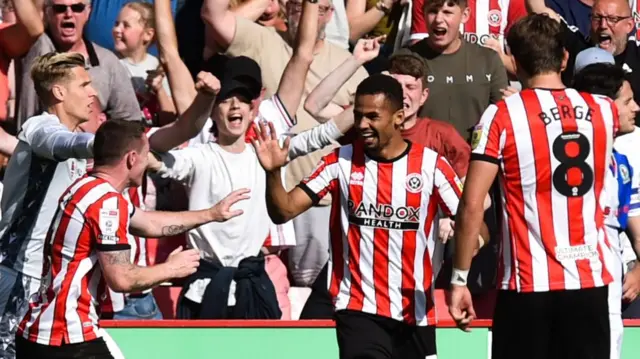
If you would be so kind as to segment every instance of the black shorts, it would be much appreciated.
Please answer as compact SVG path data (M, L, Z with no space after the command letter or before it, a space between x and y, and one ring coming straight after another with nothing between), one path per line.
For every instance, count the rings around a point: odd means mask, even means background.
M492 338L492 359L610 359L610 329L608 299L608 286L597 288L574 290L528 293L502 290L498 293L493 321Z
M341 359L431 359L436 357L436 341L435 326L414 326L389 318L357 311L341 310L335 313L337 340Z
M33 359L37 358L50 359L114 359L105 341L101 338L81 343L73 344L64 344L60 346L50 346L32 342L20 336L16 336L16 359Z

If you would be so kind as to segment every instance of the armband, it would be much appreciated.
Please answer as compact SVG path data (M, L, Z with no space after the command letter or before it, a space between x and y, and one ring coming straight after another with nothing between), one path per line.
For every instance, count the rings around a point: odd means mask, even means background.
M466 286L467 284L467 280L469 272L469 270L462 270L455 268L454 267L452 273L451 284L452 284L460 286Z

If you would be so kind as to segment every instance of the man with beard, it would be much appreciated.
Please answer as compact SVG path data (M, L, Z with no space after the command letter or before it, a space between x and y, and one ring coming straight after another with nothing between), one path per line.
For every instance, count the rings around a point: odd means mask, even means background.
M87 62L88 70L97 92L97 99L100 103L102 112L106 112L108 119L138 120L143 117L127 72L113 53L89 41L84 38L84 27L88 19L91 9L90 0L46 0L44 10L45 21L48 25L48 29L34 44L22 61L22 72L16 81L17 91L16 119L18 127L27 119L43 110L41 100L36 93L34 84L29 75L29 71L36 57L40 56L53 51L60 52L77 52L83 55Z
M569 54L567 66L562 75L563 83L571 84L574 73L573 68L577 54L588 47L597 46L613 54L617 65L622 67L628 74L630 83L634 93L635 102L640 102L640 47L634 39L629 39L629 33L635 28L635 24L628 0L596 0L593 5L591 13L591 25L589 38L585 38L580 32L578 28L567 25L556 12L545 6L544 0L527 0L527 6L531 12L540 13L546 13L560 21L564 28L563 34L565 47ZM636 116L636 125L640 124L640 116Z
M291 56L293 42L299 26L303 1L317 2L319 7L317 40L315 45L313 60L304 84L304 94L308 93L326 76L350 56L348 51L325 40L325 27L333 15L333 6L330 0L292 0L287 2L286 9L288 29L286 40L274 31L234 14L228 10L229 0L206 0L202 10L203 17L211 32L211 38L215 39L217 47L226 50L227 54L234 56L244 55L253 59L263 68L262 81L266 90L266 96L272 96L276 91L285 67ZM340 89L327 108L318 116L313 117L300 105L295 113L297 124L291 131L298 133L314 127L341 112L352 100L356 86L368 75L364 68L359 68L353 77ZM328 239L324 224L329 220L330 212L329 208L330 196L329 196L294 221L294 226L297 236L303 236L326 243ZM315 164L326 151L319 151L292 161L287 167L285 176L287 188L291 188L297 184L302 177L312 170ZM311 283L295 283L295 285L307 285Z
M329 228L323 223L331 238L331 254L329 264L329 291L334 302L337 340L341 359L419 359L436 357L435 308L433 294L433 285L438 255L435 237L439 210L447 216L455 215L462 186L450 164L434 151L404 139L401 132L404 115L402 86L390 76L376 74L364 80L358 87L353 110L358 137L354 143L335 150L320 161L315 170L294 189L287 192L280 181L281 169L287 162L288 142L281 147L276 137L264 135L266 128L262 126L261 137L253 142L261 164L267 174L266 199L270 217L277 223L285 222L304 212L330 192L334 198ZM482 230L474 248L481 246L488 233Z

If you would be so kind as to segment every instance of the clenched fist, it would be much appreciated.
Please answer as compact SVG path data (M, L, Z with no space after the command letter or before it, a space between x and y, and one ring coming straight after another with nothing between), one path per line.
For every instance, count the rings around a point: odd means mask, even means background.
M196 80L195 87L198 92L214 96L218 94L220 90L221 86L220 81L215 76L208 72L202 71L197 75Z
M168 267L172 274L172 277L177 278L181 278L186 277L196 272L197 268L199 265L200 256L198 251L194 249L183 250L182 245L173 251L168 257L165 263Z

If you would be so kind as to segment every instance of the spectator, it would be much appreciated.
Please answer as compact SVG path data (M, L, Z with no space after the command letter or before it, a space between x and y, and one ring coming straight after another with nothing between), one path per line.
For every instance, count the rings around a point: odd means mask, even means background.
M53 219L58 200L66 188L86 173L86 159L92 156L93 135L84 133L74 133L79 124L90 120L90 107L96 96L88 74L84 67L85 59L76 53L51 53L36 58L32 71L33 80L38 95L45 104L46 111L26 121L18 137L19 141L7 167L4 184L7 188L1 201L0 242L0 318L0 358L15 358L14 341L16 326L28 308L29 299L40 287L43 269L43 259L46 233Z
M40 112L42 106L36 94L34 84L27 74L35 58L52 51L65 52L78 52L85 57L102 112L106 112L108 119L140 120L142 116L131 82L126 71L113 53L85 39L83 31L91 9L89 0L45 0L45 19L48 26L48 31L40 36L23 59L22 64L22 73L18 80L19 86L17 112L17 122L18 128L28 118Z
M591 32L591 18L592 8L596 0L545 0L546 6L554 11L565 20L568 25L575 31L575 30L579 31L584 38L588 38ZM630 36L635 39L640 28L640 17L638 16L639 4L638 0L628 0L630 6L632 10L633 19L636 25L630 33Z
M211 28L211 32L219 47L226 50L227 54L234 56L244 55L254 59L262 68L270 70L262 72L262 80L266 89L266 95L271 96L276 90L285 67L291 56L292 50L290 41L298 31L302 1L298 0L288 0L286 9L288 24L289 40L285 40L277 34L248 20L234 15L228 9L228 0L206 0L203 10L203 18ZM332 3L328 0L319 0L320 7L313 62L305 80L302 102L306 96L321 80L350 56L349 52L324 40L324 29L332 14ZM294 113L298 122L293 129L293 133L299 133L318 125L318 121L324 121L338 114L351 103L357 84L368 75L363 68L359 68L353 77L340 89L327 108L322 110L321 115L314 118L302 108L302 103ZM294 220L295 231L297 236L320 242L329 242L325 224L330 218L329 198L326 198L314 207ZM320 151L297 159L288 164L285 176L287 189L295 186L302 177L312 170L324 151ZM294 283L298 285L310 285L313 283Z
M416 52L426 60L428 76L429 99L422 108L419 115L444 121L453 125L464 138L469 139L472 127L476 124L485 108L490 104L499 101L502 97L501 91L507 87L507 74L498 54L477 44L469 43L463 40L459 33L460 26L468 21L469 15L467 0L433 0L428 3L425 13L430 36L411 46L411 50Z
M572 83L576 56L585 49L595 45L606 50L614 55L616 64L629 73L629 81L632 87L635 101L640 104L640 45L634 39L629 39L628 35L636 26L627 0L595 0L591 14L590 36L586 38L574 27L567 25L556 12L545 6L544 0L527 0L530 11L537 13L548 13L561 22L564 29L563 35L566 49L570 53L563 75L563 81L566 85ZM640 124L640 113L636 118L636 125Z
M164 73L157 58L148 53L149 46L155 41L155 22L152 4L141 2L129 2L123 6L113 28L114 45L116 53L121 57L120 61L128 71L132 84L146 121L149 125L153 124L157 126L172 122L175 118L175 110L168 82L164 77Z
M505 52L506 50L505 38L511 26L519 19L527 14L525 6L524 0L491 1L487 0L468 0L469 19L461 25L461 31L464 39L469 42L487 46L499 53L503 63L510 74L515 75L511 62ZM428 8L430 0L416 0L414 2L411 35L412 39L421 39L427 37L428 31L427 25L425 19L425 10Z
M272 130L283 137L294 123L288 114L298 109L306 75L312 61L317 31L318 4L305 6L304 19L294 53L287 65L276 95L262 102L254 101L260 97L262 87L260 69L256 62L246 57L231 58L227 61L221 88L212 112L217 141L181 150L174 150L162 155L162 162L152 167L162 175L188 183L189 205L194 208L225 194L243 182L252 189L252 198L242 216L224 226L205 226L189 233L189 244L202 250L202 270L188 279L183 288L179 306L179 317L184 318L249 318L262 319L289 318L287 301L278 300L281 309L273 308L277 288L272 289L277 282L265 277L261 247L270 242L269 246L290 245L296 241L292 226L274 231L264 204L264 174L259 167L253 151L245 142L246 128L253 121L272 121L275 125ZM165 128L182 127L180 119L176 124L159 130L150 138L154 149L164 151L188 139L179 137ZM332 138L315 140L311 136L299 137L293 139L302 154L330 145ZM247 272L258 278L263 288L253 286L247 279ZM251 304L252 292L263 297L263 304ZM255 104L259 104L257 117L252 108ZM233 283L230 275L238 272ZM292 158L301 154L292 152ZM328 127L320 126L318 131ZM161 40L161 49L165 47ZM214 302L208 298L217 298Z
M91 6L91 13L85 29L85 34L88 40L102 47L111 51L115 51L114 40L112 36L105 29L111 28L115 22L123 6L133 0L90 0ZM171 0L172 13L176 13L184 4L188 0ZM155 45L149 46L149 53L155 56L159 53ZM153 0L141 0L152 4Z

